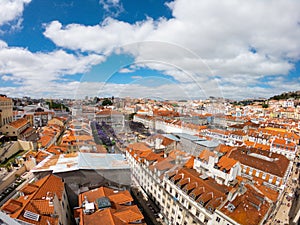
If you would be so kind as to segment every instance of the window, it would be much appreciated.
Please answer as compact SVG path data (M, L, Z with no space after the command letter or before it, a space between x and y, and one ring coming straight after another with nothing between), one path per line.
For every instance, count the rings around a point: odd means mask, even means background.
M252 174L253 170L253 168L250 168L250 176Z

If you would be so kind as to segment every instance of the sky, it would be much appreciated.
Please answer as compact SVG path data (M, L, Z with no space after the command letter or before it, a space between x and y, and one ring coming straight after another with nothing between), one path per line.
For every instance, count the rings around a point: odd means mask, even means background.
M238 99L269 97L283 92L300 90L300 1L290 0L247 1L237 0L142 0L48 0L0 0L0 94L5 94L10 97L18 97L29 96L35 98L82 98L86 96L154 98L161 99L204 99L210 96Z

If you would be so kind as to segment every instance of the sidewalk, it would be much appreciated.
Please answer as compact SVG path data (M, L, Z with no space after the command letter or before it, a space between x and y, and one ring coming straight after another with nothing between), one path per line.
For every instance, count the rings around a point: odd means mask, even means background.
M265 224L271 225L275 224L288 225L290 224L290 220L289 213L291 209L292 203L292 197L297 189L298 185L298 173L296 174L297 169L296 164L294 161L291 173L287 180L286 186L284 192L282 199L280 199L281 203L273 219L271 219ZM297 178L297 182L293 182L293 178Z

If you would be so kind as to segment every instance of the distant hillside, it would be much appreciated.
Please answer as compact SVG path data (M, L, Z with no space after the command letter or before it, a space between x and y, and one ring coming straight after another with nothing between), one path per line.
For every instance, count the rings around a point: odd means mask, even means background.
M300 91L296 91L294 92L286 92L279 95L276 95L270 98L269 100L279 100L292 98L296 99L300 99Z

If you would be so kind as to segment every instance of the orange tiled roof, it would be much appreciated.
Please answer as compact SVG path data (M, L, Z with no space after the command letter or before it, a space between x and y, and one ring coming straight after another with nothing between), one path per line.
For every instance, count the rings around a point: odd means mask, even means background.
M33 184L29 184L21 190L24 194L24 196L20 196L17 200L12 199L5 203L0 209L7 209L10 214L10 217L19 219L28 223L33 224L44 225L48 225L49 223L54 224L58 224L58 218L52 217L49 215L53 213L54 208L50 205L48 200L46 199L47 195L48 197L56 195L60 200L64 189L64 185L61 178L57 177L53 175L49 175L39 180ZM39 215L39 220L37 221L31 220L24 217L24 211L29 211L35 213Z
M216 157L216 154L213 152L206 149L204 150L200 153L198 157L200 160L208 162L210 156L211 157Z
M261 221L269 210L270 204L266 201L263 200L263 196L257 192L252 188L249 186L247 186L247 190L245 194L243 195L237 196L232 202L228 202L219 210L222 212L227 216L231 218L237 222L242 225L255 225L260 224ZM234 210L230 212L228 205L231 204L234 206ZM255 205L260 208L259 209L254 206Z
M39 142L40 142L42 147L44 147L48 145L53 139L55 137L48 135L44 135L46 136L42 136L39 140Z
M279 154L269 152L257 149L252 148L248 149L244 147L239 147L231 151L227 156L227 157L232 158L238 161L242 164L253 168L256 169L281 177L283 177L286 172L287 169L289 164L289 160L284 156ZM270 159L269 160L265 160L262 158L266 157ZM256 155L260 156L262 157L256 157Z
M123 192L125 193L121 193L110 195L108 198L112 201L118 204L124 204L130 202L134 201L133 200L133 199L129 193L130 192Z
M186 162L185 167L189 168L193 168L194 164L194 161L195 157L194 156L190 156L192 157Z
M67 151L67 148L63 146L59 146L54 145L50 146L47 150L47 151L56 155L58 155Z
M4 96L0 96L0 101L12 101L12 99Z
M49 205L49 200L39 199L35 200L32 200L31 203L34 207L38 210L39 214L47 214L47 215L55 213L54 212L54 207L53 205Z
M145 143L141 142L137 142L135 143L129 144L127 147L127 149L131 149L135 151L137 150L140 151L151 151L151 147L150 149Z
M132 202L133 200L130 194L127 190L123 191L116 191L112 189L105 187L101 187L83 193L79 195L79 205L82 205L83 201L87 199L89 203L94 203L97 209L98 206L95 204L95 200L103 197L107 197L110 201L112 205L107 208L101 210L97 210L90 214L84 214L82 208L76 211L76 213L80 219L80 225L94 225L101 220L101 224L110 225L127 225L133 223L137 221L141 221L145 218L143 216L136 205L124 205L125 203ZM142 222L141 223L137 224L146 224Z
M115 216L125 223L130 223L144 219L143 215L140 213L137 207L138 206L133 206L137 208L137 210L133 210L133 207L130 208L132 209L126 210L119 212L114 213L114 217ZM139 212L136 212L137 211Z
M21 189L21 193L22 191L25 195L29 195L33 193L37 190L38 190L39 186L29 183L29 184L25 186L25 187Z
M5 212L10 214L14 213L18 210L22 208L23 204L23 203L14 199L11 199L9 203L10 204L6 204L0 209L3 210Z
M30 122L24 118L20 118L22 119L19 119L8 124L11 126L18 129L22 127L28 123Z
M263 150L268 151L270 150L270 146L268 145L261 144L256 142L246 141L245 139L244 143L247 147L248 146L259 149Z
M295 150L297 145L295 143L287 141L283 139L279 139L277 138L273 141L272 145L276 147L277 147L277 145L281 148L287 150L291 150L291 151Z
M221 157L221 158L218 163L218 167L219 166L221 171L223 171L225 169L227 171L229 171L238 161L235 160L231 158L229 158L225 156Z
M224 144L220 144L216 149L216 151L223 153L226 153L232 150L234 147L225 145Z

